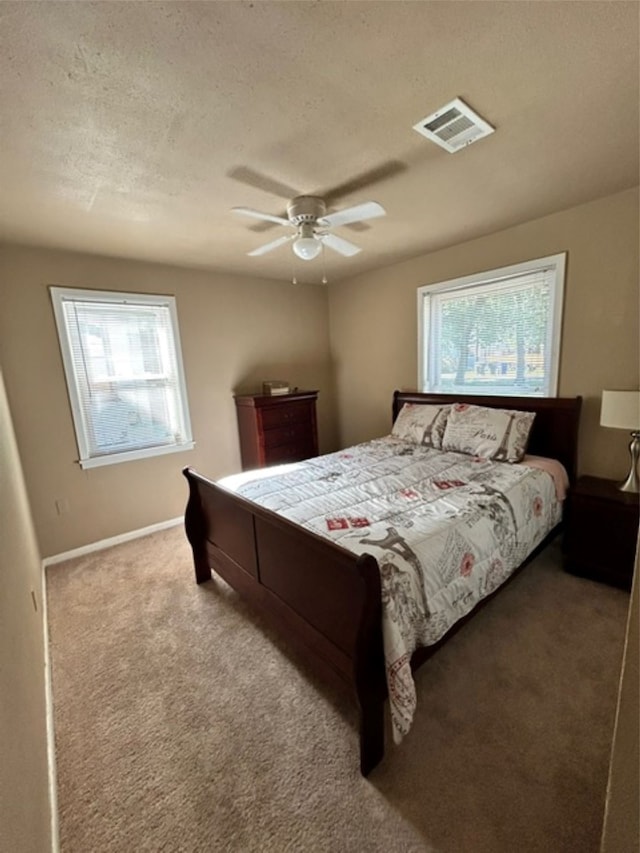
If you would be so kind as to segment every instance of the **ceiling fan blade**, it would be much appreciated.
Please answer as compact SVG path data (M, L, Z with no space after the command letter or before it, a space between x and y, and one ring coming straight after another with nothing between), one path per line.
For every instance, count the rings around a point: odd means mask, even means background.
M326 246L340 254L348 257L357 254L361 251L361 248L350 242L334 234L328 234L318 237Z
M238 214L249 217L292 227L288 219L278 216L258 211L251 208L243 207L233 207L232 211Z
M239 166L233 168L228 172L228 176L247 185L270 193L288 200L301 194L298 191L278 181L262 175L245 166Z
M382 206L376 202L370 201L326 215L319 222L323 225L333 227L374 218L386 215L386 212Z
M295 234L281 237L273 241L247 253L250 256L259 256L269 252L292 240L295 236Z

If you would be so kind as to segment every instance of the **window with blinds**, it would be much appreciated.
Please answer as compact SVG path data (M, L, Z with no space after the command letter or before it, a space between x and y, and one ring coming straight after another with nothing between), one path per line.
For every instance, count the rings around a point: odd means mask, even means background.
M418 288L419 346L419 381L422 391L436 393L531 396L556 396L557 390L565 263L565 253L424 287Z
M79 463L86 468L193 448L179 338L175 298L171 297L70 289L50 287L79 452Z

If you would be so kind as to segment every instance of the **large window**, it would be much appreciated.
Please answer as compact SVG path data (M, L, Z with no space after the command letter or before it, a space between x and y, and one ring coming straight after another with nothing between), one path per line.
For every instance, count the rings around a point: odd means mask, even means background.
M489 395L556 396L557 388L564 281L565 253L419 288L418 293L419 345L419 387L426 392Z
M181 354L174 297L91 291L50 287L77 440L81 467L86 468L193 448Z

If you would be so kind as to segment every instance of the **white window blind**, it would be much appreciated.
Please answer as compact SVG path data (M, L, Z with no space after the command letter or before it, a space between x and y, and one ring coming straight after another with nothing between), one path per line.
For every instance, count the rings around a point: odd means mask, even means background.
M82 467L89 467L193 447L179 342L175 299L171 297L75 290L53 287L51 291Z
M420 383L421 390L439 393L459 393L485 395L550 396L556 395L559 357L565 255L561 254L506 268L420 288L418 292Z

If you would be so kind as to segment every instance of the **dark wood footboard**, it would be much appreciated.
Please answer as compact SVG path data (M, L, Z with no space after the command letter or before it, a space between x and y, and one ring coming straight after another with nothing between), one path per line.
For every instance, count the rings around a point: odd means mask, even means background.
M384 747L384 704L386 689L382 637L380 576L376 560L370 555L356 556L280 517L249 502L185 467L183 472L189 483L189 499L185 515L186 533L192 548L197 583L210 580L212 569L249 601L294 644L321 676L348 686L357 698L360 716L361 771L365 776L382 758Z

